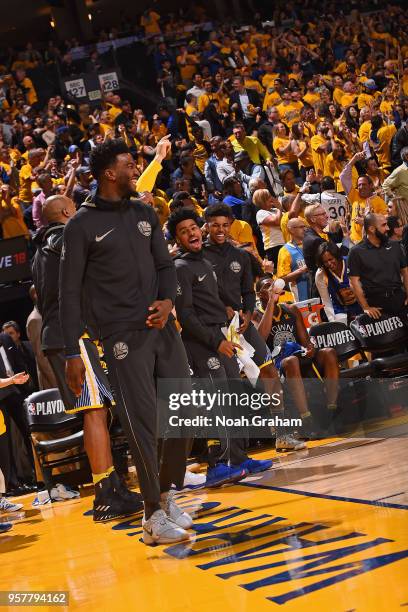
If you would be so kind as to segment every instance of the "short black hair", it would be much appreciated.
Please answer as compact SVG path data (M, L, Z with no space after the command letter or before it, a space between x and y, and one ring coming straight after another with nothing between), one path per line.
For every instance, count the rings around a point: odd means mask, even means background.
M389 229L387 233L389 237L392 237L395 229L401 227L401 222L399 218L395 216L390 216L387 218L387 222Z
M316 263L318 267L323 268L322 258L325 253L329 253L339 261L343 258L340 250L336 243L330 241L326 241L321 243L317 250L316 257Z
M369 228L371 227L375 227L376 226L377 216L375 213L368 213L364 218L363 225L365 233L367 233Z
M199 227L200 225L200 217L195 211L184 208L177 208L169 217L167 223L167 228L170 235L172 239L175 239L176 233L177 225L183 221L191 219L196 222Z
M90 155L90 169L93 176L96 180L99 180L103 172L114 163L117 156L121 154L130 153L129 149L125 142L121 137L116 139L110 139L92 149Z
M322 179L321 183L321 187L322 191L335 189L335 184L334 179L330 176L324 176Z
M11 327L18 333L20 333L20 327L19 325L16 321L12 320L11 320L4 323L3 323L2 327L2 331L4 331L6 328Z
M213 204L206 207L204 214L206 222L212 218L221 216L226 217L230 219L234 219L234 217L231 208L226 204L219 203L221 204Z

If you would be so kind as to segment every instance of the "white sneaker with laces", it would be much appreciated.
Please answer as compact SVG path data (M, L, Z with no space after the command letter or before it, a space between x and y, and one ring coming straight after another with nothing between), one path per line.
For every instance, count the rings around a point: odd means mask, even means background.
M203 485L206 481L206 475L201 473L194 473L187 469L185 475L183 484L183 488L197 487L198 486Z
M142 523L143 531L143 542L146 544L168 544L188 540L190 537L189 533L169 519L165 511L160 509L154 512L147 521L143 515Z
M174 500L175 491L169 491L169 492L161 494L161 500L160 504L162 509L166 514L170 520L183 529L188 529L192 527L193 521L190 515L182 510L176 503Z
M284 435L276 438L276 451L282 451L287 450L296 451L301 450L307 448L306 442L300 440L289 434L288 435Z
M18 504L10 502L5 498L7 497L0 497L0 512L9 513L16 512L22 509L23 508L23 504Z

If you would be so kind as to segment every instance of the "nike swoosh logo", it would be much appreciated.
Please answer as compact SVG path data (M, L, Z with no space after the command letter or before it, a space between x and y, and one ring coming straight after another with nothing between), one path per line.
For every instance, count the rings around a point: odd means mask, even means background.
M198 281L201 282L202 282L207 275L206 274L202 276L198 276Z
M390 246L385 248L387 249L385 250L389 250L393 247Z
M112 228L112 229L108 231L104 234L100 236L96 236L95 239L96 242L100 242L101 241L108 235L113 231L114 231L115 228Z

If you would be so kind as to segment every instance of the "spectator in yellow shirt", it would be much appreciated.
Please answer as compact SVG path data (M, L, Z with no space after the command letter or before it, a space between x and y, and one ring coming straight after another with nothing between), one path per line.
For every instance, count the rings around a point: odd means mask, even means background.
M317 132L311 139L312 156L314 168L316 172L320 171L324 175L324 169L325 161L329 151L329 147L331 146L331 129L329 123L326 121L321 121L317 127Z
M289 90L285 90L282 94L283 101L277 107L281 120L290 127L291 127L293 123L300 121L300 113L303 106L302 102L294 101Z
M290 131L287 125L281 122L276 125L275 132L276 135L273 139L273 148L276 154L279 173L289 169L293 171L296 176L299 174L298 159L292 148L292 140L290 137Z
M372 119L371 123L372 127L370 135L370 142L376 153L379 164L383 169L388 170L391 168L391 141L397 130L395 124L386 124L380 115L376 115Z
M359 119L360 125L358 134L360 142L362 143L370 140L371 126L371 111L369 107L365 106L360 110L360 114Z
M2 237L4 239L12 238L19 236L23 236L28 239L30 236L29 231L24 221L23 214L16 197L11 197L11 191L8 185L2 185L0 189L0 221Z
M144 28L146 36L154 34L160 34L161 30L159 22L160 18L160 15L151 9L147 9L143 14L141 18L141 26Z
M359 176L357 183L357 189L352 186L352 171L354 166L358 161L362 161L366 155L363 151L355 154L342 171L340 177L345 192L351 205L351 225L350 238L352 242L357 243L361 241L363 237L363 231L364 217L369 213L373 213L387 215L387 206L384 200L378 196L374 194L374 187L373 182L370 176L366 175Z
M244 125L240 122L235 122L233 129L233 137L230 139L235 152L246 151L248 154L252 162L256 164L267 163L271 163L271 155L268 150L256 136L247 136Z

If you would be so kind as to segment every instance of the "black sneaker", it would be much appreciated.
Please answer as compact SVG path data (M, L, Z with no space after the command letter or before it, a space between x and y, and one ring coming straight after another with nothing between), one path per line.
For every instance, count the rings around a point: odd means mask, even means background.
M318 430L314 425L313 416L309 416L307 417L302 417L302 425L297 431L297 437L304 440L318 440L323 439L328 436L324 433Z
M135 504L139 503L142 510L143 506L143 499L140 493L136 493L128 489L121 479L115 469L109 476L112 485L115 491L117 491L122 498L129 501L133 501Z
M113 486L110 478L105 478L95 485L95 499L93 505L93 518L94 522L104 522L119 518L127 517L143 510L143 504L137 500L136 504L133 500L124 499L120 494Z

